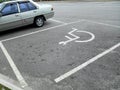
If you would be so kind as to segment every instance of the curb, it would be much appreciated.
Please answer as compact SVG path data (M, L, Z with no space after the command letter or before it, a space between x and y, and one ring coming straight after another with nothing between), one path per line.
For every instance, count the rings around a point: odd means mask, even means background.
M0 74L0 84L1 84L8 88L12 90L33 90L29 87L26 87L22 88L19 83L19 82L16 81L4 75Z

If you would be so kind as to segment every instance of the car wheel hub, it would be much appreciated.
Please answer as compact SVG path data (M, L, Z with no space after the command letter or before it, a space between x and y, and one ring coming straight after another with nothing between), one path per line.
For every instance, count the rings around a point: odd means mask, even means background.
M43 25L43 21L40 17L39 19L37 19L36 23L38 26L42 26Z

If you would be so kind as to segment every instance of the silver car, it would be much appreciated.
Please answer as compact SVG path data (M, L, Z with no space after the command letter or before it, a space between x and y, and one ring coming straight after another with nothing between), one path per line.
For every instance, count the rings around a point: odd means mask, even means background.
M0 4L0 31L3 31L19 27L31 24L37 25L35 26L40 27L44 25L44 21L46 21L48 19L53 17L54 15L53 7L50 5L45 4L41 4L41 5L36 3L31 0L17 0L13 1L9 1L1 3Z

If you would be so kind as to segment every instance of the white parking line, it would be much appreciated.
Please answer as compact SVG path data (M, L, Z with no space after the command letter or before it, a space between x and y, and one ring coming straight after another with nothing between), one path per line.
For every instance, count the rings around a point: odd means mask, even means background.
M40 32L47 31L51 29L52 29L64 26L69 25L71 24L80 22L85 21L95 23L104 25L113 27L120 28L120 26L108 24L94 21L83 19L73 22L67 23L65 23L61 25L51 27L46 29L40 30L33 32L22 35L10 38L2 40L0 41L3 42L11 40L23 37L30 35L32 35Z
M65 22L54 19L49 19L50 20L58 23L67 24Z
M10 38L2 40L0 41L3 42L15 39L27 36L35 34L40 32L47 31L51 29L52 29L64 26L69 25L75 23L81 22L85 20L84 19L77 21L63 24L61 25L59 25L45 29L36 31L22 35Z
M90 64L94 62L100 58L107 54L115 49L120 46L120 43L119 43L115 45L103 52L94 57L86 62L73 69L66 73L62 75L55 79L53 80L57 83L61 81L75 73L84 68Z
M84 20L88 22L100 24L113 27L118 28L120 28L120 26L116 25L113 25L105 23L94 21L90 20L86 20L86 19Z
M28 86L28 85L21 74L14 62L8 52L4 46L2 42L0 42L0 48L1 48L9 63L11 67L17 78L20 83L20 84L23 88Z

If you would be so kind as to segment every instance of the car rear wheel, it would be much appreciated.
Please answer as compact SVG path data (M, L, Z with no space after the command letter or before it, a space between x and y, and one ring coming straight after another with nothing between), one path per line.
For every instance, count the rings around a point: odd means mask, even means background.
M35 26L40 27L42 27L44 24L44 18L42 17L36 17L34 21Z

